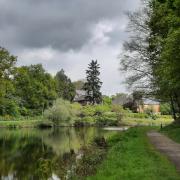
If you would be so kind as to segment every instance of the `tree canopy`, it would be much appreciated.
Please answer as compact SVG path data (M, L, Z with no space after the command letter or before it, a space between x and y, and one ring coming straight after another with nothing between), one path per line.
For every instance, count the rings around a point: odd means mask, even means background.
M13 79L14 71L17 58L9 53L5 48L1 48L0 46L0 115L10 114L12 115L16 115L18 114L18 110L17 108L15 99L13 95L14 94Z
M14 82L16 91L16 95L19 99L19 104L21 108L21 110L28 111L30 110L32 112L33 110L33 114L39 114L43 112L45 108L49 107L56 98L56 86L55 81L50 74L46 72L43 68L41 64L36 64L38 65L25 66L21 66L23 67L16 68L16 72L14 78ZM24 113L26 112L21 112Z
M57 86L57 91L58 97L62 98L66 100L72 101L74 99L75 93L75 87L73 83L71 82L70 77L69 79L62 68L56 75L55 78Z
M92 60L90 64L88 65L88 69L86 71L86 81L84 85L84 89L87 93L87 96L86 97L89 102L93 104L98 103L100 103L102 100L102 95L100 91L102 83L103 82L101 82L99 77L100 73L99 71L100 67L97 61L98 60Z
M144 4L144 7L137 12L128 15L130 20L128 28L132 36L128 41L124 43L124 52L121 57L122 70L128 72L129 76L127 81L133 89L137 89L145 91L148 94L156 97L163 101L171 101L172 107L174 114L174 118L177 119L179 115L180 111L180 53L180 27L179 29L180 21L180 5L179 0L150 0Z

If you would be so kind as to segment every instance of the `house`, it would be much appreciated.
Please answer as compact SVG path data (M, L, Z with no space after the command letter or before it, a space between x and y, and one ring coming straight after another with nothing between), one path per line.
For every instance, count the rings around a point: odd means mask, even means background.
M156 114L160 113L160 104L157 100L149 99L143 99L143 104L139 105L138 104L137 111L137 112L142 113L143 113L147 110L150 109L148 110L152 110L152 112Z
M112 99L112 104L119 105L123 106L124 105L128 103L133 101L133 98L131 96L124 94L120 94L122 95L118 95Z
M82 105L87 105L89 103L87 99L86 100L87 95L86 91L82 90L76 90L76 94L73 101L76 102L80 103Z

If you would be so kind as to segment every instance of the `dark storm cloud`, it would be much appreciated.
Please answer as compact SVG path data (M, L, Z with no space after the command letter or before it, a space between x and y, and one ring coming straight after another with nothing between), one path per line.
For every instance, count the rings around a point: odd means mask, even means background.
M90 40L91 36L91 30L94 25L101 21L106 20L121 19L124 10L133 8L137 1L131 0L62 0L0 0L0 45L7 47L11 49L18 48L41 48L46 46L50 46L59 50L64 51L71 49L75 50L80 48Z

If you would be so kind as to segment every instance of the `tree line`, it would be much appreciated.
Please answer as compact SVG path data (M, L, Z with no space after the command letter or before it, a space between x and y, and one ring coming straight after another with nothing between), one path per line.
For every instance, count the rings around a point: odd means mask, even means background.
M144 6L136 12L132 13L128 13L129 21L128 30L131 34L129 40L124 43L124 51L121 57L121 62L122 70L128 72L127 82L132 89L143 91L147 96L153 96L162 101L170 103L173 113L174 119L176 120L180 119L180 0L150 0L144 2Z
M0 115L4 116L5 115L17 116L20 115L29 116L38 115L42 113L45 109L52 105L54 100L59 97L67 100L72 101L75 94L75 87L69 78L68 78L63 69L58 72L54 78L52 75L45 71L41 64L26 66L16 67L17 58L9 53L5 48L0 48Z
M79 81L73 83L69 77L65 73L63 69L62 69L56 73L55 78L45 70L41 64L26 66L17 67L16 64L17 60L16 56L10 54L9 51L4 48L0 47L0 116L10 115L11 116L16 116L20 115L25 116L31 116L43 114L44 110L52 106L54 101L59 98L72 102L75 96L76 92L76 88L84 89L87 93L86 98L91 104L100 103L102 100L102 96L100 90L102 82L100 80L98 76L100 75L98 62L93 60L89 65L87 72L86 70L87 78L85 82Z

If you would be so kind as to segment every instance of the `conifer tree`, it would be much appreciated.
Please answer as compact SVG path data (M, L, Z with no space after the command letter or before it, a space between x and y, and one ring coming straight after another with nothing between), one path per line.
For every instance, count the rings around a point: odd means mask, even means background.
M87 93L86 99L92 104L101 103L102 99L102 95L100 91L102 83L100 80L99 76L100 74L99 70L100 66L99 65L97 62L97 60L92 60L90 64L88 66L88 70L86 70L86 75L87 75L85 84L84 85L84 89Z

